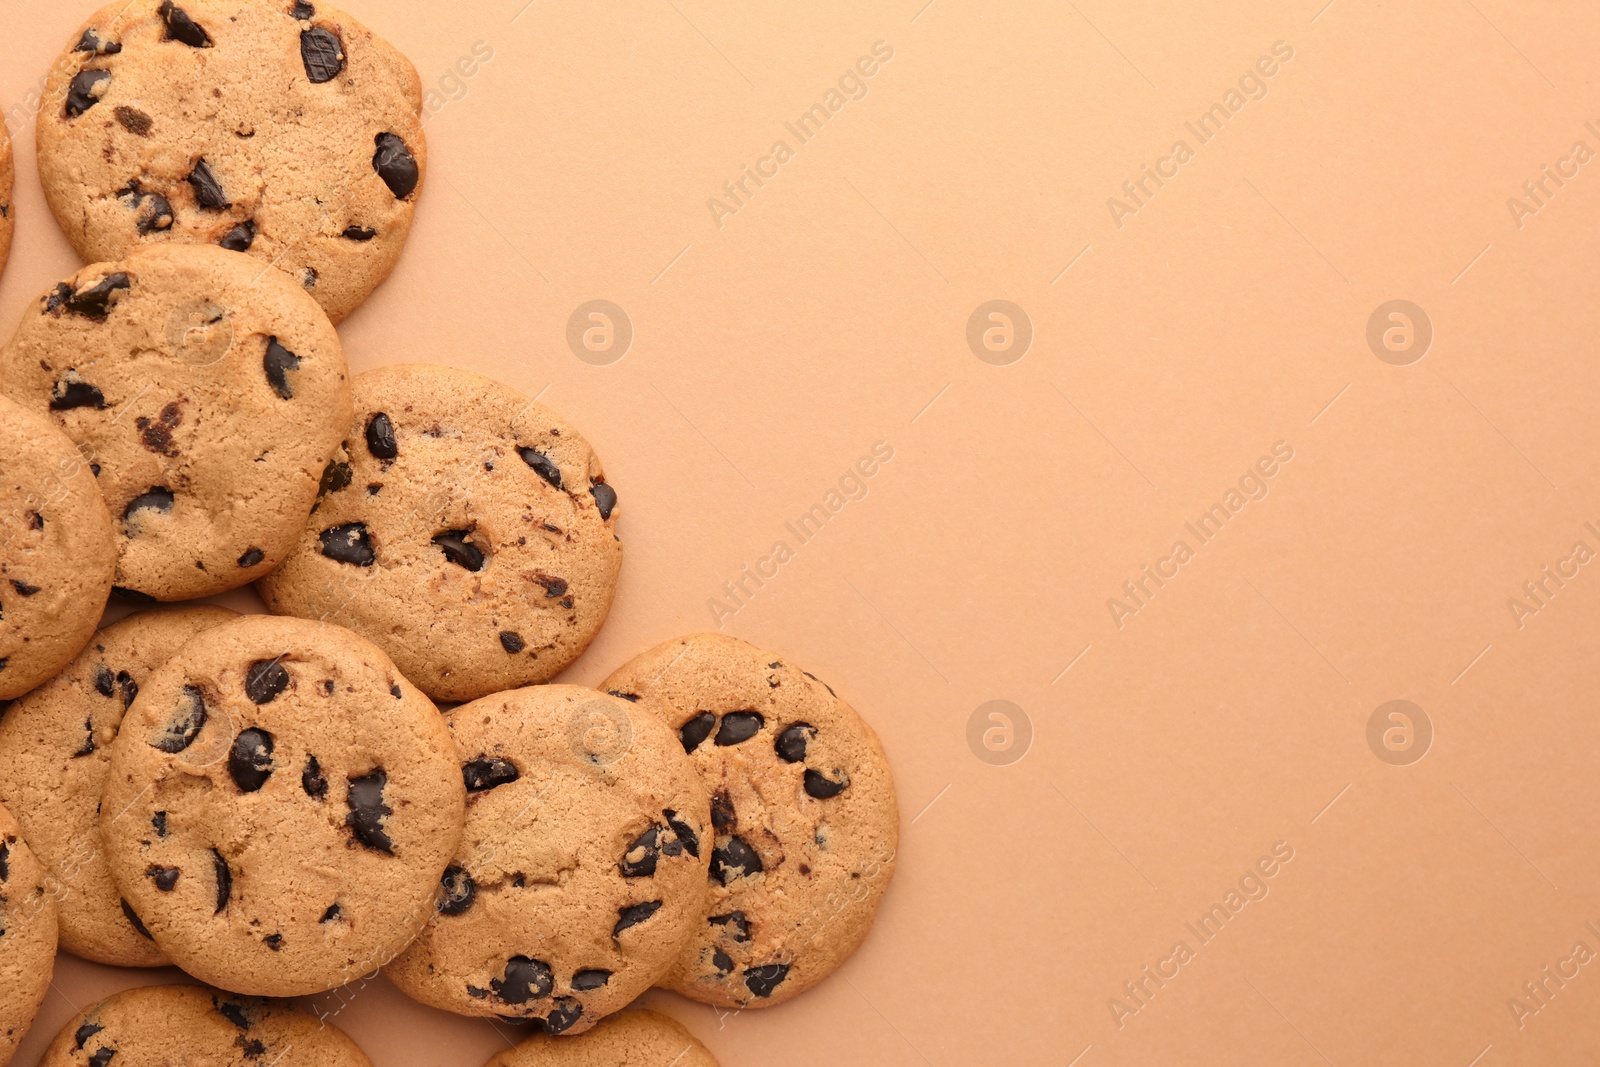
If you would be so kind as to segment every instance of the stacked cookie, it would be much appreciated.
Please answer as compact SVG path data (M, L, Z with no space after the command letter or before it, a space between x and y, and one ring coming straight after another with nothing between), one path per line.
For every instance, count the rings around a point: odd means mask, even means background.
M670 641L621 667L597 690L551 682L591 644L610 612L622 563L619 496L579 429L513 389L462 369L402 364L351 376L336 327L391 271L405 241L425 171L416 74L396 51L338 10L300 0L121 0L89 19L51 73L39 127L40 170L51 208L89 265L41 295L0 355L0 702L0 881L0 1066L8 1059L48 985L55 948L125 968L175 964L219 991L149 987L91 1007L53 1045L45 1063L163 1062L180 1050L216 1062L367 1062L336 1030L311 1040L302 1016L265 1000L330 991L381 968L413 999L455 1013L531 1023L545 1036L493 1062L615 1063L644 1049L712 1064L693 1038L648 1012L613 1016L654 985L718 1006L755 1007L787 1001L827 977L863 941L895 866L898 816L888 763L873 730L827 686L778 655L717 634ZM244 616L193 601L253 583L272 614ZM9 151L0 147L0 255L9 237ZM110 595L150 608L99 628Z

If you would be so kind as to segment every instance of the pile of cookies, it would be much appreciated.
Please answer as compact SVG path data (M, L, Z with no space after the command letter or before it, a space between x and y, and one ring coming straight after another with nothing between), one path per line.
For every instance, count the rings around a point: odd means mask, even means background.
M776 653L710 633L668 641L618 668L597 690L551 682L586 650L608 616L622 565L619 497L582 433L551 411L498 382L449 366L391 365L351 377L336 325L385 279L402 251L426 172L417 76L402 55L338 10L300 0L121 0L90 18L52 70L38 124L39 169L54 215L89 265L43 294L0 353L0 954L0 1067L11 1057L50 982L56 948L122 968L176 965L209 986L138 987L88 1009L54 1041L45 1063L127 1067L181 1054L217 1063L367 1063L347 1037L274 998L320 994L381 970L412 999L450 1012L530 1023L540 1032L494 1065L633 1063L642 1051L688 1066L714 1062L676 1023L626 1006L655 985L729 1009L780 1004L828 977L864 939L896 863L898 816L889 764L872 729L829 687ZM246 615L193 601L251 584L272 614ZM10 147L0 141L0 262L12 228ZM142 609L101 627L112 595Z

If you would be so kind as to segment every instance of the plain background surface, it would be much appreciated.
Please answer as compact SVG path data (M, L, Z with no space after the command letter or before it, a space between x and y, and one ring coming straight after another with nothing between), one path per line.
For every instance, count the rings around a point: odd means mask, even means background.
M1596 236L1600 162L1591 162L1519 221L1506 202L1600 128L1600 15L1587 5L1519 0L1003 4L976 0L804 3L351 0L350 10L409 55L443 106L428 119L430 170L410 245L393 278L341 327L355 369L401 360L465 365L537 395L585 431L621 493L626 562L610 625L563 680L593 683L645 646L717 624L709 601L785 539L794 556L722 625L818 673L876 724L894 763L904 819L899 873L866 946L833 979L789 1005L728 1017L664 993L648 1001L682 1020L729 1065L898 1064L1581 1064L1600 1058L1600 964L1583 967L1519 1025L1508 1002L1600 934L1600 787L1596 778L1600 562L1587 565L1521 625L1507 602L1600 528ZM18 241L0 290L4 328L78 263L42 203L26 102L90 5L0 0L0 95L18 151ZM379 1064L474 1067L506 1041L495 1026L414 1007L381 982L353 994L337 1018ZM18 1063L30 1065L77 1004L150 978L67 959ZM592 367L567 349L567 317L592 298L623 306L636 334L620 362ZM1035 332L1025 358L1004 367L979 360L965 340L973 309L997 298L1023 307ZM1421 361L1395 367L1367 347L1368 316L1396 298L1425 308L1435 336ZM973 710L996 698L1016 703L1032 723L1032 751L1007 767L981 761L967 743ZM1431 750L1406 767L1380 761L1366 739L1375 708L1412 700L1432 723ZM880 440L895 454L807 545L785 530ZM895 53L807 144L785 130L881 40ZM1280 441L1294 454L1207 544L1185 530ZM1294 854L1208 944L1187 930L1280 841ZM1207 144L1186 129L1282 41L1294 52ZM1193 555L1138 613L1115 620L1107 602L1184 539ZM1182 140L1193 154L1119 226L1106 202ZM794 155L720 223L706 203L781 140ZM1118 1026L1110 1002L1183 940L1194 956ZM481 41L494 58L458 83L450 72Z

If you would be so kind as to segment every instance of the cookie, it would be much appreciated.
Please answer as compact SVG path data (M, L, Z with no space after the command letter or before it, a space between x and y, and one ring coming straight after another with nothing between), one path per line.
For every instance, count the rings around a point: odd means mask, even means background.
M323 476L320 502L291 557L256 586L272 612L336 621L383 646L406 676L437 700L457 702L548 680L582 654L607 617L621 563L617 497L592 449L573 427L533 401L476 373L439 366L408 365L369 370L354 380L355 417L345 445Z
M48 76L37 132L40 176L49 203L60 225L86 262L122 259L142 244L179 242L215 245L245 257L257 272L275 265L311 294L336 322L356 307L389 275L405 244L425 169L420 80L409 60L349 16L318 0L118 0L97 12L73 37Z
M120 263L89 266L42 297L0 356L0 392L53 420L92 462L117 528L118 587L137 599L180 600L212 595L250 582L273 568L293 546L314 503L318 482L350 419L348 372L338 337L323 311L285 277L261 270L253 261L215 248L163 245L140 250Z
M626 699L643 699L662 709L711 790L715 841L709 872L710 902L707 922L662 984L696 1000L727 1007L759 1007L780 1003L810 988L837 968L864 940L895 868L899 817L890 769L877 735L832 689L778 655L725 635L702 634L664 643L622 666L600 687Z
M431 916L436 887L461 838L465 797L460 766L441 716L374 645L335 626L268 616L247 616L199 634L148 678L128 712L113 747L99 825L109 867L122 895L165 954L177 965L208 984L253 996L291 996L321 992L374 972L408 944Z
M20 827L5 808L0 806L0 1067L10 1062L51 984L57 943L58 909L45 868L35 857L23 839Z
M483 1067L719 1067L718 1062L705 1047L672 1018L647 1010L631 1010L605 1019L584 1036L557 1039L543 1034L536 1035L492 1057Z
M12 200L14 181L14 165L11 145L4 121L0 119L0 273L4 272L14 231L14 208Z
M126 709L153 672L195 634L238 617L235 612L219 607L195 606L137 613L103 630L62 673L12 704L0 720L0 799L17 818L38 859L50 869L55 895L67 905L61 909L60 946L83 958L115 966L154 967L168 962L147 934L136 927L114 883L101 848L97 818L112 748Z
M692 764L658 712L581 687L551 684L498 694L457 707L447 715L468 792L467 823L460 848L442 880L436 914L416 942L385 970L397 987L421 1002L456 1013L535 1021L548 1033L580 1033L631 1002L666 974L705 921L705 877L710 857L709 797Z
M237 997L193 985L134 987L90 1006L67 1023L40 1060L40 1067L160 1067L179 1064L213 1067L371 1067L370 1061L350 1038L337 1028L287 1004Z
M54 675L77 655L96 630L112 585L116 559L112 523L90 467L70 440L47 419L0 397L0 702L17 697Z

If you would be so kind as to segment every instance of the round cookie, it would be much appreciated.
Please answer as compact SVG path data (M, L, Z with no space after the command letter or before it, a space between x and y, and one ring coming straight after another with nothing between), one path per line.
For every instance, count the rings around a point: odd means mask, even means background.
M112 586L116 557L112 523L88 462L50 420L0 397L0 702L17 697L54 675L77 655L96 630Z
M693 766L658 712L581 687L557 685L525 688L480 699L447 713L468 792L467 824L460 848L442 880L437 913L414 944L385 970L397 987L421 1002L456 1013L533 1021L548 1033L579 1033L633 1001L669 971L704 922L710 825L709 798Z
M57 945L58 906L48 874L23 840L20 828L5 807L0 807L0 1066L9 1063L51 984Z
M725 635L702 634L667 642L628 662L603 683L602 688L628 699L644 698L662 709L711 790L715 843L710 869L710 905L707 923L662 984L696 1000L728 1007L759 1007L780 1003L810 988L837 968L864 940L895 868L899 818L891 772L881 745L871 727L827 686L777 655Z
M14 231L14 207L12 199L14 183L14 165L11 145L4 121L0 119L0 273L4 272Z
M218 245L246 258L256 272L276 265L316 299L336 322L356 307L389 275L406 241L425 169L420 80L408 59L344 13L318 0L118 0L96 12L75 36L48 76L37 133L41 182L56 218L85 261L118 260L143 244L178 242Z
M155 943L135 926L112 879L100 842L98 815L112 747L126 709L152 673L196 633L239 617L234 611L201 605L138 613L104 629L62 673L13 703L0 720L0 799L17 818L38 859L50 869L57 896L67 903L60 915L60 946L80 957L118 967L155 967L168 962Z
M719 1067L718 1062L706 1048L675 1020L649 1010L630 1010L605 1019L583 1036L558 1039L539 1033L514 1047L497 1053L483 1067ZM46 1067L56 1067L47 1060Z
M380 644L412 682L438 700L456 702L548 680L582 654L607 617L621 563L617 500L592 449L572 426L525 396L475 373L446 367L404 364L364 372L353 383L355 415L345 446L324 474L320 502L291 557L257 586L271 611L339 622Z
M460 840L465 802L461 770L441 716L374 645L335 626L257 614L202 632L152 674L129 709L113 748L99 824L109 866L123 896L170 960L204 982L247 995L292 996L325 991L377 970L410 942L428 920L439 881Z
M160 244L137 252L121 263L90 265L41 299L0 355L0 392L53 420L90 459L118 532L118 587L138 599L181 600L211 595L248 583L273 568L292 548L315 501L318 479L350 422L348 373L338 336L320 308L286 278L221 249Z
M287 1004L236 997L197 986L168 985L128 989L85 1009L66 1024L40 1060L40 1067L152 1067L199 1064L209 1067L372 1067L369 1059L343 1031Z

